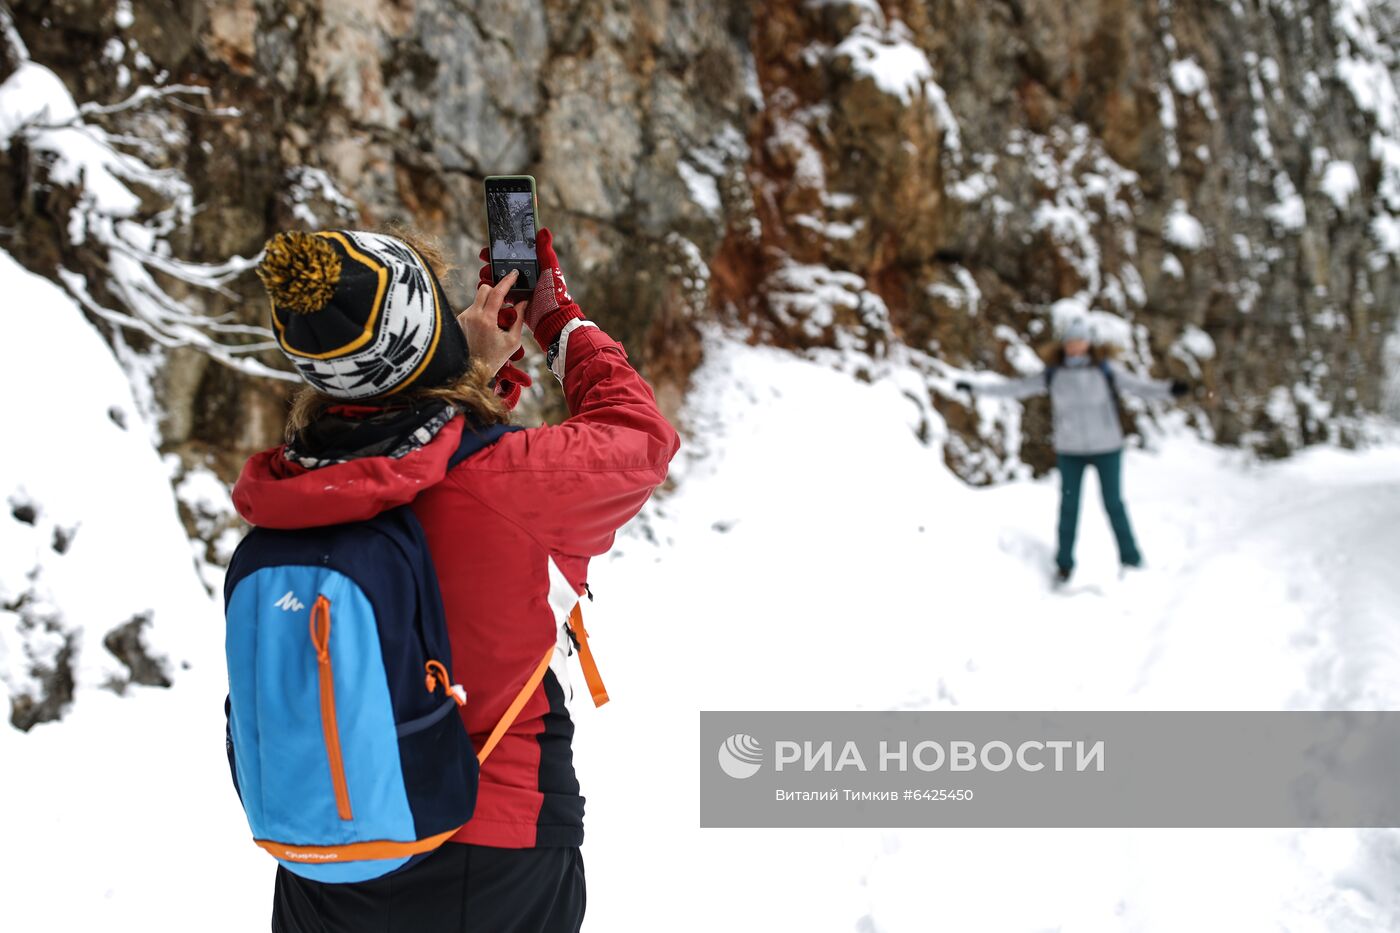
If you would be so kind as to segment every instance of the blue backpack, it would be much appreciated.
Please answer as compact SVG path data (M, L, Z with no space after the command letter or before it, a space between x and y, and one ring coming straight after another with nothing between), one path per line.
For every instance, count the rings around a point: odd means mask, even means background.
M468 699L452 679L450 646L438 583L422 528L407 504L361 522L297 530L252 529L236 549L226 578L227 748L234 782L256 842L292 873L319 882L357 882L390 874L426 857L471 819L477 794L479 766L542 679L553 645L477 756L458 710ZM517 428L497 425L480 431L466 430L448 469Z

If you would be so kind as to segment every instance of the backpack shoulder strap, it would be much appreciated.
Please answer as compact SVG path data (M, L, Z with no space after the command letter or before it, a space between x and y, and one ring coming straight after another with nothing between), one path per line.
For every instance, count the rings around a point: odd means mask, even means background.
M551 645L498 722L477 755L479 764L484 763L506 732L518 717L531 696L542 681L552 659L555 648Z
M555 648L551 645L494 728L477 756L479 764L484 762L519 715L548 670ZM571 612L567 624L569 635L577 648L586 683L595 706L600 706L608 702L609 697L588 643L588 635L583 625L581 605L576 603Z
M474 454L492 445L507 433L523 429L521 425L500 424L476 427L468 417L464 425L461 440L457 449L448 460L448 470L450 470Z
M1116 405L1121 405L1121 399L1119 394L1115 376L1112 368L1108 360L1102 360L1098 366L1106 381L1111 395Z

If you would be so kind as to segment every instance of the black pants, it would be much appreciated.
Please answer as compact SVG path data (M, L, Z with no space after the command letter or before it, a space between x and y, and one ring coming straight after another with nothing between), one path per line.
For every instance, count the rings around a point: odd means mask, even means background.
M280 867L277 872L271 928L274 933L577 933L581 928L586 902L584 867L579 848L508 849L448 843L423 862L395 875L355 884L325 884L305 880Z

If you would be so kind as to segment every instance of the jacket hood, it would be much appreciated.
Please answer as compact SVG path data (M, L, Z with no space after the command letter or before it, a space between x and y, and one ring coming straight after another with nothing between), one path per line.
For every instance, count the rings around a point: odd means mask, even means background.
M247 461L232 491L233 504L242 518L254 526L277 529L298 529L367 520L386 510L411 502L417 495L441 481L447 473L449 461L460 445L465 419L459 416L440 429L430 442L399 458L384 456L363 457L310 470L286 459L282 445L257 453Z

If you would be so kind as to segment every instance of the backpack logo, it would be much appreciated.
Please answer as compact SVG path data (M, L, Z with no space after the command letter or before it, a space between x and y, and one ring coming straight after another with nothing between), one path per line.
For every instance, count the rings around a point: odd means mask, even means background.
M290 590L274 603L274 606L283 610L292 612L299 611L305 608L305 604L298 600L295 596L294 591Z

